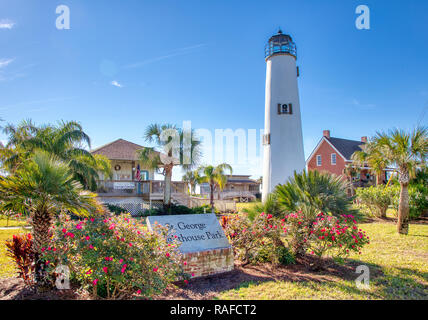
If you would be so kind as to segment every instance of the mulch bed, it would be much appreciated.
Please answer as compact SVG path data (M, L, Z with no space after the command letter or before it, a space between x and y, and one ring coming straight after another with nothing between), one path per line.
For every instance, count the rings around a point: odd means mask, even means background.
M312 256L306 256L298 260L297 264L285 266L279 266L274 268L269 264L248 265L243 266L237 261L235 265L235 270L224 274L192 279L188 285L180 284L177 286L171 286L161 295L154 298L161 300L172 299L185 299L200 300L213 299L223 291L237 288L244 283L253 282L278 281L334 281L338 278L344 279L356 279L355 267L350 263L343 265L334 264L332 261L326 261L327 266L320 270L313 270L313 266L317 258ZM38 293L26 287L21 279L13 278L0 279L0 300L86 300L92 298L85 292L78 292L77 288L73 288L69 290L52 290L41 293Z

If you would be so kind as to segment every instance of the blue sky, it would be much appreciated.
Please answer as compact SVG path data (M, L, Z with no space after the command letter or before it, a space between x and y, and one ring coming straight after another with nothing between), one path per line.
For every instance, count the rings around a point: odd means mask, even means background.
M297 45L301 74L299 81L305 153L309 155L321 136L323 129L330 129L332 136L354 139L393 127L410 129L418 123L427 125L428 85L428 2L422 0L400 1L303 0L299 1L238 1L214 0L208 1L76 0L70 1L24 0L0 1L0 117L7 122L16 123L25 118L31 118L37 123L55 122L60 119L80 121L92 139L93 148L121 137L144 145L143 133L147 124L160 122L180 124L191 119L193 128L222 129L262 129L264 125L265 65L264 46L269 37L280 27L292 36ZM355 26L355 7L365 3L370 9L370 30L358 30ZM64 4L70 8L71 30L56 30L56 6ZM235 166L235 173L261 175L260 162Z

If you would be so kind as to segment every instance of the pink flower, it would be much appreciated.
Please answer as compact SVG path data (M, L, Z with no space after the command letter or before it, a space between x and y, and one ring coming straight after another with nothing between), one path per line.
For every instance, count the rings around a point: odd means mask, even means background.
M170 257L170 255L167 251L166 256L166 257Z
M93 249L94 248L92 244L88 246L90 247L88 248Z
M185 260L183 264L186 265L187 265L187 262Z
M107 267L103 267L103 271L106 273L108 273L108 268Z
M184 283L187 284L189 283L188 280L184 280Z
M141 290L137 290L137 294L141 294Z
M120 258L119 263L121 263L125 260L121 259Z
M158 271L158 268L154 267L156 268L153 268L153 271L156 272Z
M81 224L77 224L76 227L76 229L82 229L82 228Z
M90 275L92 272L92 270L90 269L85 273L88 275Z
M90 237L88 236L85 237L86 240L90 240Z
M132 247L132 243L129 243L129 246Z
M93 284L96 285L97 285L98 279L94 279L96 280L93 280Z
M94 218L91 218L90 221L93 222L94 222Z
M66 233L67 231L64 227L62 230L63 233Z
M115 228L116 225L114 223L110 225L109 228L110 230Z

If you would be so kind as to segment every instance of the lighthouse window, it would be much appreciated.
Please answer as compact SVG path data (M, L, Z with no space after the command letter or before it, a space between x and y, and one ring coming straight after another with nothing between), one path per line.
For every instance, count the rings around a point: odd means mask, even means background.
M321 155L317 155L316 158L317 166L321 166L322 164L322 160Z
M282 107L282 113L284 114L288 114L288 105L287 104L283 104Z
M292 114L292 105L291 103L289 104L278 104L278 114Z

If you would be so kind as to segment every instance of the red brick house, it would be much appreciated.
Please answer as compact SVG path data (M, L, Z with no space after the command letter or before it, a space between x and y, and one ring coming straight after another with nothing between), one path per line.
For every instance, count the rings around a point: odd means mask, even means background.
M342 175L344 179L350 180L344 174L345 164L352 164L351 156L355 151L359 151L361 150L360 146L367 143L367 137L362 137L360 141L331 137L330 134L330 130L323 130L323 136L307 160L306 163L308 170L326 171L336 175ZM371 185L375 183L375 178L369 171L370 168L366 167L362 167L353 178L354 187L361 187ZM386 181L384 172L382 180Z

